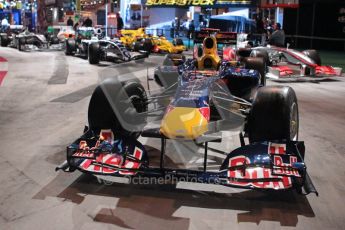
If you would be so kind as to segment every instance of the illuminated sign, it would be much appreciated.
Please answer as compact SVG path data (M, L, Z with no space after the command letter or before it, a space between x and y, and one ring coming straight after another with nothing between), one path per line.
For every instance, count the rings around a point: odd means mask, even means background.
M214 0L148 0L146 3L147 6L186 6L195 5L193 6L214 5Z
M234 0L147 0L146 5L147 6L159 6L172 7L176 7L181 6L179 7L190 6L205 6L224 5L247 5L252 3L252 1Z

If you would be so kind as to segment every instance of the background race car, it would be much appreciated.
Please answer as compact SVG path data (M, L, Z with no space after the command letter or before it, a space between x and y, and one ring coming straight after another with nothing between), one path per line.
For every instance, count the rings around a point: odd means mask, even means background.
M146 34L144 28L140 28L136 30L121 30L121 34L120 39L123 44L130 49L137 51L138 50L144 50L148 52L161 53L181 53L186 50L186 48L183 43L182 39L176 38L171 42L164 37L153 36Z
M164 53L179 54L186 50L186 48L184 45L183 40L179 38L175 38L173 41L173 42L168 41L165 37L152 37L153 48L153 52L156 53Z
M258 57L256 56L264 57L267 68L267 78L277 81L316 81L320 80L333 79L336 77L341 76L342 72L342 68L330 66L323 66L320 56L316 50L308 50L300 51L289 48L284 48L268 45L266 46L260 46L252 48L250 47L242 48L238 49L239 56L244 57Z
M143 51L133 52L129 51L118 39L102 38L102 33L101 29L97 29L90 27L82 27L77 30L75 38L70 38L66 40L66 46L65 55L74 55L76 54L85 58L88 59L90 64L97 64L101 61L116 61L120 60L125 62L142 58L148 57L148 52Z
M30 32L21 25L10 25L8 29L0 34L1 46L7 46L16 48L20 51L28 50L43 49L59 49L63 48L59 45L59 42L56 36L48 36L41 34L37 34Z

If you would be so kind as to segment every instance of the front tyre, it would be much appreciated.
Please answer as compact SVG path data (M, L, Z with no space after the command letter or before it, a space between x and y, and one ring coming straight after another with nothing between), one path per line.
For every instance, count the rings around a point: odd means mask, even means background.
M7 47L8 45L8 36L4 34L5 35L0 35L0 43L1 47Z
M73 55L76 49L76 41L73 39L67 39L66 41L66 45L65 54L68 56Z
M18 38L17 48L19 51L23 51L24 50L25 42L25 38L21 37Z
M142 129L146 123L146 117L145 113L148 109L147 100L147 96L144 88L139 82L131 81L121 83L113 80L109 80L104 82L96 88L91 97L88 113L89 126L96 134L102 129L112 129L115 134L119 134L123 136L130 136L134 138L139 138Z
M265 141L298 141L299 122L299 118L297 98L295 92L291 87L281 86L267 86L259 88L254 99L252 108L250 112L246 126L246 131L247 131L250 143Z
M88 59L90 64L99 64L100 58L100 47L99 43L91 43L90 45L89 43L88 52Z
M134 51L138 52L141 48L141 43L137 41L133 43L133 51Z

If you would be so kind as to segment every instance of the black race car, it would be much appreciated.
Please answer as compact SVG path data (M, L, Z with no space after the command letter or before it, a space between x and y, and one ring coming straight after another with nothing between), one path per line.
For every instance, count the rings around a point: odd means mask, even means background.
M97 64L101 61L114 61L119 60L125 62L142 58L148 57L149 53L144 51L132 52L127 49L121 42L120 40L106 38L102 38L102 32L100 29L96 29L89 27L80 27L76 32L75 38L70 38L66 40L66 46L65 55L78 55L88 59L90 64Z
M1 46L5 47L9 46L10 47L17 48L19 51L23 51L29 49L48 49L52 48L54 49L58 49L59 47L53 45L59 45L59 41L57 40L56 36L49 36L48 39L45 35L41 34L37 34L30 32L21 25L11 25L7 30L2 32L0 35L0 40Z

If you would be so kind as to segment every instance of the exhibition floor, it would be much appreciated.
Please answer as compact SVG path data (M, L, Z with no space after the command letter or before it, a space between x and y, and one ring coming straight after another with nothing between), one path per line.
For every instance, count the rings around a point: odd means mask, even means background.
M96 66L88 64L87 60L74 57L66 57L63 52L22 52L9 48L0 48L0 56L8 61L8 71L0 88L0 229L156 229L174 229L178 230L197 229L289 229L293 227L300 229L343 229L345 225L345 208L343 198L345 191L344 177L345 153L345 77L339 77L335 80L315 83L288 83L296 92L299 104L300 122L300 130L299 139L305 141L308 172L319 193L318 198L314 193L307 196L300 195L295 192L266 192L229 188L213 185L182 183L176 185L149 185L99 184L96 179L78 172L73 173L55 172L55 167L66 159L66 146L80 136L87 121L87 109L92 91L104 76L105 71L114 75L134 75L142 80L145 87L147 73L152 74L154 67L162 63L163 56L151 56L146 59L116 65L105 63ZM211 145L209 168L218 167L224 156L218 150L220 145L229 151L239 146L238 133L226 133L226 142ZM202 154L198 153L185 155L183 161L173 155L175 143L169 143L167 151L168 163L182 167L193 163L202 165ZM345 68L344 60L340 53L320 52L325 64L333 64ZM159 140L141 139L153 157L158 157ZM280 84L267 80L268 85ZM153 89L155 83L151 81Z

